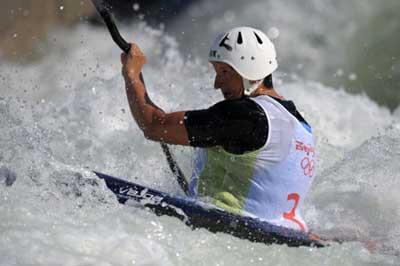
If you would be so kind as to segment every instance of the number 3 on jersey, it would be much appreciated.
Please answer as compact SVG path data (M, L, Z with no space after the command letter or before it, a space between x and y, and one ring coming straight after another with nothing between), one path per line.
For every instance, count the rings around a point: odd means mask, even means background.
M297 224L300 228L300 230L304 232L305 230L305 226L300 221L296 219L296 209L298 205L300 198L299 194L295 193L292 193L288 195L287 200L289 201L293 200L294 201L294 205L292 209L288 212L283 213L283 217Z

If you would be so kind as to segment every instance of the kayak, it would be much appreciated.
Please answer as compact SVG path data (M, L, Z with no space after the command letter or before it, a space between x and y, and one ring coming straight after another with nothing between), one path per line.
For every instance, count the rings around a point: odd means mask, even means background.
M275 225L255 218L237 215L225 211L195 199L175 196L118 178L98 172L94 172L97 176L105 181L107 187L114 193L121 204L133 204L143 206L149 209L159 216L166 215L179 218L187 225L194 229L199 228L204 228L212 232L216 233L220 232L230 234L236 237L254 242L258 242L268 244L285 244L290 247L308 246L313 247L323 247L324 245L319 241L302 232Z

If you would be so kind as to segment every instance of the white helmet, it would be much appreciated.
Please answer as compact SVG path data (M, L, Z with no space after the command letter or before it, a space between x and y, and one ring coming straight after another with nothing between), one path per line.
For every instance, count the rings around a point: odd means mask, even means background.
M277 69L278 65L276 58L276 53L274 45L266 35L262 31L249 27L238 27L219 34L210 49L209 56L209 62L222 62L229 65L242 76L245 89L245 94L248 95L260 85L263 79L269 75Z

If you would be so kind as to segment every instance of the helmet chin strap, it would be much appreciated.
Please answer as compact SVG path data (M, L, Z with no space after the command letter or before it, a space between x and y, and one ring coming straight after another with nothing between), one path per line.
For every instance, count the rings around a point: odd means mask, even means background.
M244 89L244 93L247 97L248 96L258 88L261 84L263 80L252 81L244 78L242 78L243 82Z

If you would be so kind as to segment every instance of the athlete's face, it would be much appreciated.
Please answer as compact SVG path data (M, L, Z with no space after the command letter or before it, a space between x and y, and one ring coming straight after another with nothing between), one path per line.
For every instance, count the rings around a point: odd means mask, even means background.
M238 99L243 96L244 89L242 79L242 77L231 67L228 64L220 62L211 62L214 67L216 74L214 85L214 89L220 89L225 99L229 100Z

